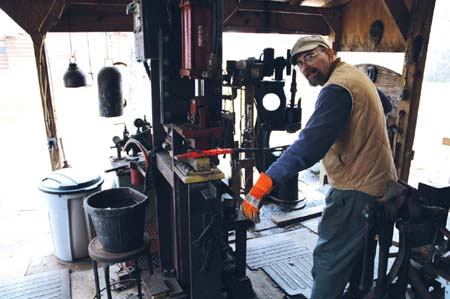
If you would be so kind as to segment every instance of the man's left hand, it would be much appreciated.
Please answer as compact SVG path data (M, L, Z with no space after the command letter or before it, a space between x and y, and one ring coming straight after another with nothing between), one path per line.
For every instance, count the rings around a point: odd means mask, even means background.
M262 172L255 184L250 191L246 196L242 204L242 210L245 216L249 219L256 223L260 223L259 212L260 208L263 203L263 197L271 191L273 187L273 183L271 178Z

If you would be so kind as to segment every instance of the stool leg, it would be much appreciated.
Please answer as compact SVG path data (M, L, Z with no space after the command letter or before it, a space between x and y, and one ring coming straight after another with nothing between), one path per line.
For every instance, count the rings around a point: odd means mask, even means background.
M153 274L153 270L152 255L150 251L148 251L147 254L148 263L149 271L150 274Z
M110 299L112 299L111 290L110 282L109 271L109 266L108 264L104 264L103 266L105 282L107 294L107 298Z
M97 266L97 262L94 260L92 260L92 265L94 274L94 278L96 291L96 297L97 299L101 299L101 296L99 284L99 279Z
M138 298L141 299L142 299L142 294L141 279L139 265L138 266L139 262L137 257L134 261L135 267L136 276L136 280L138 292Z

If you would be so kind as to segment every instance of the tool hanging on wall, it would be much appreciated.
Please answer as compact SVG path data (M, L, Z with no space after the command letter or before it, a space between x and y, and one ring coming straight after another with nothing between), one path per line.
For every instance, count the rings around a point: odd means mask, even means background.
M105 32L106 46L106 52L105 65L99 72L97 78L98 83L99 105L99 112L101 117L115 117L123 115L123 107L125 107L126 103L123 99L122 92L122 77L120 72L116 66L119 65L128 66L122 62L113 62L113 60L109 58L108 43L108 34ZM108 66L106 65L109 60L112 65Z
M86 86L86 77L82 70L77 66L76 61L75 53L72 48L72 41L71 34L69 31L69 40L70 52L69 65L63 77L64 85L67 88L73 88Z

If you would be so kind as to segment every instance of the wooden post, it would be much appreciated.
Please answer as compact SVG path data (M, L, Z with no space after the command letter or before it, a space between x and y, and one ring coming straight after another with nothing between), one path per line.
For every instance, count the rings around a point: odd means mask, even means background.
M404 181L408 180L411 162L414 156L413 147L421 91L428 46L431 25L435 4L435 0L415 0L410 11L410 25L407 42L405 56L405 62L403 72L403 90L397 113L397 132L395 138L394 158L399 178Z
M58 138L56 126L52 95L51 94L50 82L48 72L48 67L45 48L45 37L41 36L34 36L32 38L36 61L39 84L44 121L47 138L47 142L50 158L52 170L60 169L62 166L60 156L61 156L60 149L58 145Z

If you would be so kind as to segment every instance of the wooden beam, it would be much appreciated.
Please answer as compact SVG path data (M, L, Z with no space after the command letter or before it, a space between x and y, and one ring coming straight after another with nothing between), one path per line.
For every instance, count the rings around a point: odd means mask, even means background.
M414 1L411 11L410 29L409 29L403 74L403 90L401 100L399 103L397 119L397 133L395 137L396 143L394 150L396 168L400 179L404 181L408 180L411 162L414 155L413 148L422 84L432 20L436 0L428 0L426 1Z
M239 2L236 0L226 0L228 1L223 1L223 24L226 24L227 22L239 8Z
M0 0L0 8L6 12L11 18L29 34L32 36L39 35L43 36L48 32L50 28L54 26L65 9L66 7L66 0L35 0L37 1L19 0L12 1L4 0Z
M321 9L322 14L325 20L330 27L330 29L334 31L337 34L342 31L342 24L343 14L341 10L339 9Z
M288 4L289 3L291 5L301 5L304 0L289 0Z
M261 1L251 0L242 1L239 5L239 11L258 12L264 12L267 10L269 13L282 14L311 15L318 16L322 16L324 11L332 11L336 9L334 9L303 6L292 5L288 3L276 2L270 2L270 1L266 3Z
M103 5L112 6L120 6L125 7L131 2L133 1L129 0L81 0L67 0L68 4L70 5L74 5L93 6L99 6Z
M304 15L272 14L269 15L270 28L265 27L265 23L264 14L259 12L243 12L238 10L224 25L223 31L228 32L264 33L301 34L316 34L327 35L330 33L330 29L322 16Z
M57 131L54 105L51 90L51 85L48 72L47 56L45 46L45 41L43 36L35 35L32 38L36 61L40 92L42 109L47 139L48 148L52 170L56 170L62 168L61 159L61 151L59 145L58 147L59 141Z
M332 47L334 52L336 53L341 50L342 30L342 26L343 14L341 10L335 9L332 10L328 9L322 9L322 11L324 19L330 28L331 31L333 32L328 35L332 35L334 36L330 36L330 40L333 40L333 44Z
M410 14L408 9L403 0L384 0L384 2L390 12L398 27L405 40L407 39L408 30L409 26L409 22Z
M305 0L301 2L304 5L313 5L319 7L334 7L332 8L340 7L344 5L353 0Z
M264 2L253 0L247 0L241 2L238 7L239 12L251 12L262 13L267 12L271 14L287 14L291 15L314 16L323 17L325 21L334 33L333 39L336 40L332 47L337 51L340 49L339 42L342 36L342 10L335 8L322 8L318 7L302 6L289 3L275 2Z
M131 15L126 15L125 5L100 5L96 6L90 5L72 5L63 15L55 26L50 30L54 32L93 32L129 32L133 31L133 20Z
M231 1L224 5L225 10L224 27L224 31L253 32L299 33L320 33L326 35L331 31L340 32L339 18L341 20L341 12L337 9L322 8L305 6L294 5L289 3L275 2L265 2L253 0L246 0L239 3ZM250 19L262 19L261 25L255 25L261 21L255 21L252 27ZM257 28L260 26L264 27L268 20L271 26L276 28ZM288 18L294 22L290 25L283 21L282 18ZM324 23L329 25L329 30L324 30ZM315 27L313 24L317 24L317 29ZM232 22L229 21L235 16ZM307 22L313 22L308 25ZM240 29L239 26L245 26Z
M410 12L412 6L412 2L415 0L404 0L404 2Z

